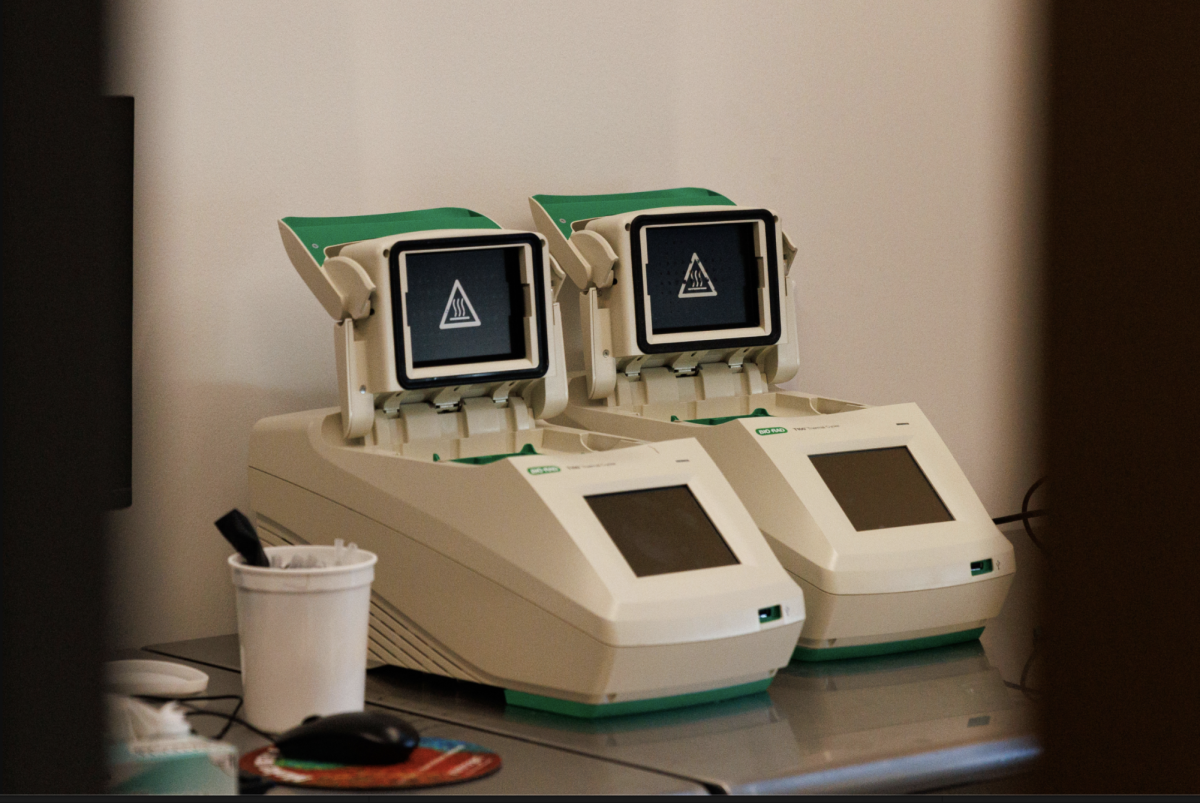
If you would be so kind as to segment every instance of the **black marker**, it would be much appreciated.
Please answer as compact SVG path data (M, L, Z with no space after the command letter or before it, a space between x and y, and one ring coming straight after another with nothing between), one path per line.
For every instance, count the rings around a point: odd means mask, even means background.
M262 547L261 542L252 522L237 509L233 509L214 523L224 537L243 557L248 566L270 567L270 563Z

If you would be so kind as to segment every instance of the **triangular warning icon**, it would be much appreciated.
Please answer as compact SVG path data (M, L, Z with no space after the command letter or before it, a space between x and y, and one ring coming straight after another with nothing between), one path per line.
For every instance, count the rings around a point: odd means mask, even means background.
M453 286L442 317L439 329L448 329L480 326L481 322L459 280L456 279Z
M717 296L717 292L713 283L699 259L698 254L694 253L686 271L678 296L680 298Z

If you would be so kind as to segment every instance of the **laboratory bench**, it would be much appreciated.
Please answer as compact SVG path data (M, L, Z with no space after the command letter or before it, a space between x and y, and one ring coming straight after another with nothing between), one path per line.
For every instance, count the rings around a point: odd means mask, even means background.
M388 666L368 669L366 705L399 712L425 736L464 740L482 745L502 756L503 768L494 775L463 784L415 791L452 794L759 793L852 793L993 791L997 782L1029 772L1040 753L1036 732L1036 708L1029 695L1005 683L1018 681L1032 645L1034 588L1040 561L1021 532L1007 531L1023 564L1002 614L987 627L981 640L909 653L817 663L794 662L779 671L766 693L670 711L588 720L506 705L502 690ZM240 694L239 652L236 634L145 647L142 657L170 658L202 668L212 678L206 695ZM244 752L263 745L266 740L235 724L226 737ZM194 716L192 721L198 732L212 736L226 723L218 717ZM213 711L231 711L230 701L212 701ZM302 791L279 786L271 792Z

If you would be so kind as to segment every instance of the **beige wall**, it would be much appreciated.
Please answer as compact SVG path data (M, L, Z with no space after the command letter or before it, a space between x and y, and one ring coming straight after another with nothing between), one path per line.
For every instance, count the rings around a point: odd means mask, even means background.
M330 321L287 263L274 223L279 216L367 214L444 205L470 206L511 227L531 227L525 198L531 193L601 193L690 185L714 188L740 202L774 207L798 244L803 389L873 403L917 401L937 426L994 516L1013 511L1036 472L1035 383L1037 299L1031 273L1032 60L1037 27L1027 4L1004 2L847 3L754 2L702 3L125 2L115 4L111 90L137 98L134 369L134 506L113 516L115 638L122 647L233 631L235 624L224 542L210 523L231 507L249 508L245 467L249 429L262 416L335 403Z

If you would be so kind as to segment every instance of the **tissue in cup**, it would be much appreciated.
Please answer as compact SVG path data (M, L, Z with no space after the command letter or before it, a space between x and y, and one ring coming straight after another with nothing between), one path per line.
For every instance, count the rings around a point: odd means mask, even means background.
M245 716L250 723L267 731L282 732L299 724L305 717L363 710L370 597L376 554L360 549L338 551L335 546L308 546L266 547L272 567L249 567L237 553L228 557L236 592ZM284 569L294 558L319 560L321 567Z

